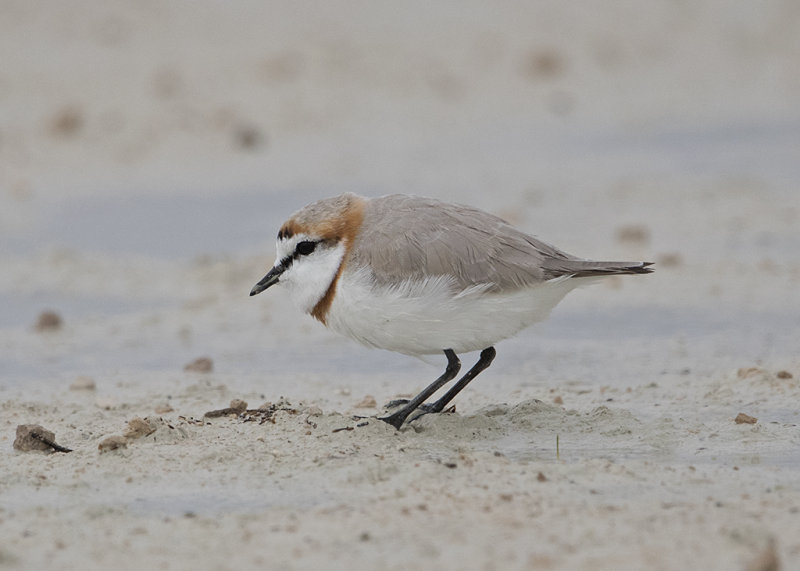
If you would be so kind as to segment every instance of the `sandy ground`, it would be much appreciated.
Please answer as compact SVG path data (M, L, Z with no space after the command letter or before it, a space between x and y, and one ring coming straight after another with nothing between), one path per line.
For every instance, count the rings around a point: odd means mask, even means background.
M793 2L699 2L513 3L405 3L392 7L355 1L314 4L243 2L0 2L0 569L452 568L457 569L738 569L753 571L800 568L800 132L800 9ZM569 251L586 257L654 260L657 273L606 282L570 294L548 321L498 345L497 362L456 399L456 413L425 416L397 432L376 419L382 402L422 389L445 365L357 347L297 313L279 288L252 299L246 295L272 261L274 235L281 220L307 201L347 190L373 196L402 191L478 205ZM21 452L13 448L17 425L40 424L71 452ZM248 413L204 417L235 399L246 400ZM185 371L200 356L212 359L211 371ZM50 309L61 321L39 324Z

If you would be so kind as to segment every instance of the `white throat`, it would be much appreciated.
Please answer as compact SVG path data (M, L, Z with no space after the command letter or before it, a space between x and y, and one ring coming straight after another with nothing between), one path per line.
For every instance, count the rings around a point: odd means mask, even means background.
M345 245L341 242L331 247L319 247L312 254L295 259L290 268L281 275L279 283L285 285L292 301L298 308L307 313L311 313L314 308L324 296L337 274L345 253Z

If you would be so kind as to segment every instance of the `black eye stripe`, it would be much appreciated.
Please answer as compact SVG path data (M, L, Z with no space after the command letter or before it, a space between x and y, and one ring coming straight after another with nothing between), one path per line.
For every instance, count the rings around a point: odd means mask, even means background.
M302 256L307 255L313 252L319 242L317 241L301 241L296 245L295 250L292 254L285 257L280 260L280 264L284 269L288 269L296 259Z
M284 268L284 270L288 269L292 264L294 260L294 257L290 256L288 256L281 259L279 265Z

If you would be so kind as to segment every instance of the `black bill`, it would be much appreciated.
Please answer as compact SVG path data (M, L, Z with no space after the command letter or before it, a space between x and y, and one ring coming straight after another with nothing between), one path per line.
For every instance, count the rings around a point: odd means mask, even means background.
M250 296L256 295L267 289L278 282L281 275L286 269L285 265L281 263L270 270L250 291Z

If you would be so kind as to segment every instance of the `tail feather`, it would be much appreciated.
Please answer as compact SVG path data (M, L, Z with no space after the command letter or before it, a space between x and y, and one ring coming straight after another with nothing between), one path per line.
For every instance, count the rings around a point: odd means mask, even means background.
M594 277L606 275L641 274L653 273L652 262L616 262L562 259L551 259L544 263L545 272L552 278L565 276L574 277Z

